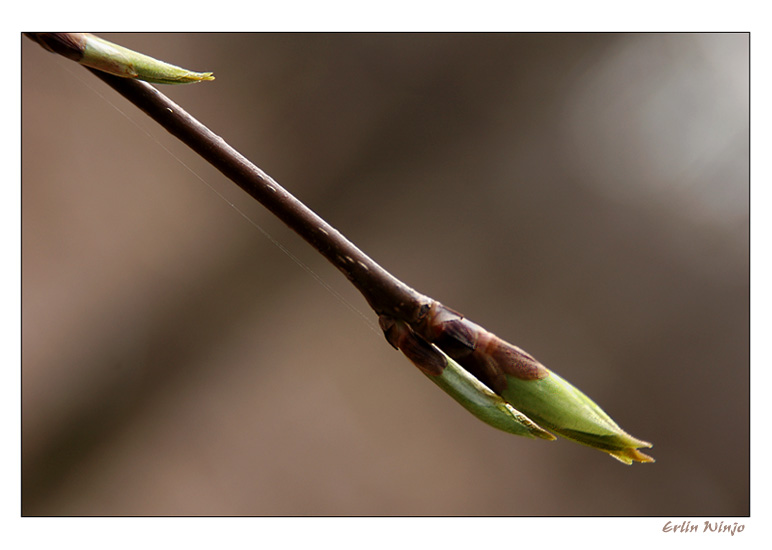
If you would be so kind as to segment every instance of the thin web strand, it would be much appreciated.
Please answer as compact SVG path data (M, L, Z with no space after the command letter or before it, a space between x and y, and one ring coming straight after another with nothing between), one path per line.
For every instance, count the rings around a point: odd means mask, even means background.
M238 207L170 150L157 138L140 125L126 113L63 62L57 59L57 64L69 73L124 117L136 128L160 147L201 182L211 191L235 211L274 245L305 271L318 283L354 314L363 320L370 330L380 338L382 335L373 321L338 292L309 266L296 256L285 246Z

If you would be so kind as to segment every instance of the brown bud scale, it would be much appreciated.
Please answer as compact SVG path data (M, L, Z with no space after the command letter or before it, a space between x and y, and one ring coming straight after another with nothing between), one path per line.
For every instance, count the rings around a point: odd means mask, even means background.
M537 380L549 376L549 371L534 358L523 350L505 341L465 318L460 314L435 301L416 329L419 334L442 350L495 392L499 393L507 387L506 375L525 380Z
M57 53L69 59L76 61L80 61L84 55L85 41L85 36L81 33L27 33L26 35L46 49L54 53Z
M383 331L388 342L394 347L398 349L417 367L426 374L432 376L439 376L447 366L447 361L437 349L413 332L410 327L387 316L379 316L379 325Z

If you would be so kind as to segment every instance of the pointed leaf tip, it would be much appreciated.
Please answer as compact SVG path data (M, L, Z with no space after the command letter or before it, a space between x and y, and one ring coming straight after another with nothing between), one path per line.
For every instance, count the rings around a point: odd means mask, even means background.
M611 451L606 451L609 455L623 463L630 465L634 462L647 463L651 463L656 462L654 458L634 448L628 448L623 450ZM646 444L645 447L651 447L651 444Z

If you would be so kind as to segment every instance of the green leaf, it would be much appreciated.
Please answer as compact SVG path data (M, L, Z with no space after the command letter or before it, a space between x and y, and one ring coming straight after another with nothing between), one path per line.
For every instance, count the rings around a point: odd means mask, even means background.
M514 406L523 411L540 424L566 438L595 448L605 452L624 463L630 464L634 461L643 462L654 462L652 458L636 449L643 447L652 447L650 443L637 439L623 431L601 408L582 392L554 372L549 371L548 376L537 380L525 380L507 375L507 387L501 391L501 396Z
M446 368L438 375L424 374L476 417L494 427L513 434L527 437L554 440L554 436L492 391L464 369L459 364L443 353L443 356L447 363Z

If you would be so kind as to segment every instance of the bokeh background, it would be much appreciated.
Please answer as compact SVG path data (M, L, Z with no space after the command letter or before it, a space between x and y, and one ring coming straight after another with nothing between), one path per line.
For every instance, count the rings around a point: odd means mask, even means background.
M633 435L654 442L655 464L626 467L600 452L565 441L547 442L517 438L484 425L456 405L383 340L365 303L337 271L251 199L88 72L22 37L22 513L29 515L527 515L739 516L749 514L749 36L744 34L384 34L106 34L102 37L191 69L215 71L214 83L162 89L400 278L525 349L587 393ZM230 202L290 251L324 286L230 206Z

